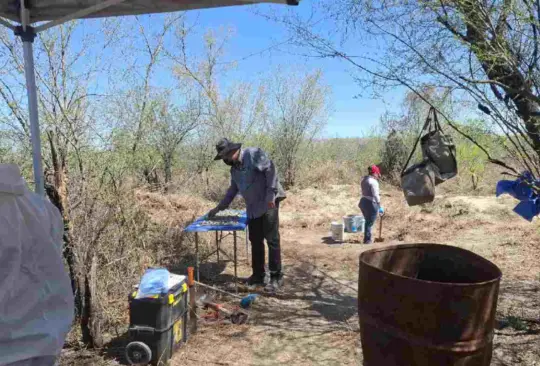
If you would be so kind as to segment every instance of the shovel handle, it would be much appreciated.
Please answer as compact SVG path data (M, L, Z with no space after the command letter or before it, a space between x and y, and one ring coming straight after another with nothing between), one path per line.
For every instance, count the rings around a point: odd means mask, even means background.
M379 229L379 239L382 239L382 231L383 219L384 215L382 215L380 216Z

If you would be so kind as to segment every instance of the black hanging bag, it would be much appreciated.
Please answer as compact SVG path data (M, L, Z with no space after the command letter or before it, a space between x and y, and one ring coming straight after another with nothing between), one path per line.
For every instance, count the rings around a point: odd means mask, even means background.
M401 174L401 185L404 195L409 206L419 205L433 201L435 197L435 186L453 177L457 174L457 163L455 157L455 146L452 140L449 136L444 135L439 123L435 109L431 108L425 123L419 135L404 167ZM420 141L422 150L423 159L421 162L408 167L411 159ZM424 131L429 131L423 136ZM430 118L433 114L433 120Z
M437 114L435 109L431 108L429 112L425 127L430 131L421 138L421 146L423 157L428 160L437 167L438 173L435 178L435 184L439 184L456 176L458 171L456 157L456 148L451 136L445 135L439 123ZM432 114L433 119L430 118Z

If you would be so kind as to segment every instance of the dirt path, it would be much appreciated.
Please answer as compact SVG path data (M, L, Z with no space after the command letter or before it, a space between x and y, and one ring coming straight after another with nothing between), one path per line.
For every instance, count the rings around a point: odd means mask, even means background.
M538 262L528 257L527 242L521 238L539 235L531 225L507 214L509 202L483 197L468 201L466 197L440 199L438 204L424 211L409 212L406 217L395 211L386 222L385 243L368 246L357 244L328 245L326 228L321 225L310 228L309 219L302 229L289 224L282 229L284 262L287 283L283 295L278 298L263 297L253 309L250 324L242 326L222 325L203 325L200 330L174 358L172 365L183 365L187 361L199 365L362 365L362 358L358 332L357 301L358 256L364 250L378 246L418 241L446 243L464 247L484 255L508 271L502 284L499 305L498 328L494 342L493 365L540 365L540 276L534 281L534 273L538 274ZM522 261L528 268L528 273L524 274L511 268ZM248 266L242 266L240 274L248 276L250 272ZM415 228L404 232L409 222L415 223ZM350 241L357 242L361 238L350 237ZM324 217L324 213L318 212L317 219ZM289 218L295 218L294 213L288 212ZM508 219L501 222L500 215ZM335 207L331 214L336 216Z
M200 331L174 359L173 365L183 364L186 358L200 365L283 365L358 365L358 319L356 313L356 291L357 282L349 276L351 269L348 262L339 263L331 252L339 252L341 256L357 257L359 247L330 247L320 242L327 233L311 233L307 231L293 241L283 240L284 268L287 283L283 293L276 297L261 297L252 309L250 323L244 326L233 326L203 325ZM242 275L249 275L249 268L241 267Z

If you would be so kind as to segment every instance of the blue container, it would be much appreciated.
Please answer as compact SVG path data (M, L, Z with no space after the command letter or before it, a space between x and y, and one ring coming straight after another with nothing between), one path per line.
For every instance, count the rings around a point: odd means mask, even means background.
M355 219L356 215L347 215L349 216L344 216L343 219L345 230L345 232L350 233L355 233L358 231L357 220Z
M358 215L354 217L355 224L357 231L361 233L364 232L364 228L365 220L362 215Z

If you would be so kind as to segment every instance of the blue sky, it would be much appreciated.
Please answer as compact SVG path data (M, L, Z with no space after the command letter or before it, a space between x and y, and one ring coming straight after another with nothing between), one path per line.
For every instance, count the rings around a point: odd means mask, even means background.
M288 7L281 5L257 5L210 9L188 12L186 16L188 24L197 24L196 33L188 45L194 53L201 52L196 48L207 29L233 28L234 33L227 45L224 59L228 61L238 61L237 68L228 73L225 82L259 80L263 77L268 77L271 70L288 65L295 70L307 70L322 69L325 83L331 88L331 114L323 137L363 137L370 133L378 124L379 119L385 111L398 112L403 93L400 89L385 94L383 99L372 99L369 92L364 90L354 81L352 71L345 62L335 59L311 58L297 54L303 50L285 45L275 48L291 36L282 25L265 19L255 12L290 11L307 16L312 10L310 0L303 0L299 7ZM88 35L101 38L99 20L84 20L71 45L74 52L78 51L78 40ZM129 31L125 28L121 30L127 33L122 44L116 45L117 49L106 51L108 58L119 71L127 65L122 62L122 47L136 38L130 36ZM175 82L169 70L166 66L157 70L152 82L156 86L172 87ZM165 14L138 17L140 21L150 32L161 28ZM348 50L354 54L372 54L377 51L367 46L352 44ZM95 80L98 92L107 86L107 78L102 75ZM146 64L141 58L145 57L143 52L137 53L135 64L141 66L141 71ZM85 60L79 64L81 73L87 69L87 64ZM136 45L140 50L143 45Z
M238 68L229 74L230 78L244 79L264 74L278 66L289 65L294 68L310 70L318 68L323 71L325 81L332 91L332 113L326 129L324 135L330 137L359 137L364 136L372 130L377 124L381 115L388 109L396 111L397 105L401 102L402 91L395 91L384 95L384 99L373 99L367 96L357 97L361 91L359 85L354 81L350 70L344 62L334 59L309 58L304 56L295 55L299 50L285 46L268 50L273 46L281 43L290 36L283 27L256 14L255 11L265 12L280 8L280 5L258 5L237 7L212 9L190 12L188 16L188 20L197 24L202 35L207 28L231 27L236 31L228 45L225 60L238 60ZM303 1L300 6L289 8L289 10L307 14L312 9L308 1ZM358 48L354 52L370 52L369 48ZM151 22L154 15L144 21Z

